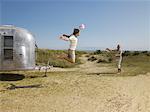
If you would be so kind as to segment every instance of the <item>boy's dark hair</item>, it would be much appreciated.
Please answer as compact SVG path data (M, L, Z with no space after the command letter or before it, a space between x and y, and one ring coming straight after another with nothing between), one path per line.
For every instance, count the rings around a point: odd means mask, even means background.
M74 35L75 35L81 31L78 29L74 29L73 34Z
M69 38L71 35L75 35L81 31L78 29L74 29L73 34L69 35L64 34L62 35Z

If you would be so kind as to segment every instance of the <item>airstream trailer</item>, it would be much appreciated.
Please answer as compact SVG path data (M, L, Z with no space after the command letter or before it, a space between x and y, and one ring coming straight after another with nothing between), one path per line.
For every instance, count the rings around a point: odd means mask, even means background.
M25 29L9 25L3 25L1 26L0 27L0 70L29 70L34 69L35 65L35 41L34 37L30 32Z

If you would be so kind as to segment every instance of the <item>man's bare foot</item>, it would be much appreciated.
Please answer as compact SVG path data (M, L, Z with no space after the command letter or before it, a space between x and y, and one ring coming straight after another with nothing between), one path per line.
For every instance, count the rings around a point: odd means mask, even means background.
M116 73L120 74L121 73L121 69L118 69L118 72Z

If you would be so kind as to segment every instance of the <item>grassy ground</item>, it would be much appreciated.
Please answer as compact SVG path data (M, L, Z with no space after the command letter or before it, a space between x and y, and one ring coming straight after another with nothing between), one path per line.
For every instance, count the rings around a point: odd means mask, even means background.
M150 68L149 70L150 66L150 56L142 55L143 54L136 56L130 56L124 57L123 61L123 65L122 65L124 69L124 74L134 75L143 74L147 74L145 73L150 72Z
M135 76L140 74L146 74L150 72L150 56L145 55L143 54L139 54L139 55L132 56L134 55L124 56L123 58L122 67L123 71L122 72L119 76ZM26 85L34 83L32 81L38 82L39 80L40 82L40 78L44 76L45 72L46 71L40 71L42 72L36 71L14 71L10 72L0 72L1 76L0 77L1 81L0 82L2 89L4 85L4 89L8 84L9 86L12 80L14 85L15 84L24 83ZM107 63L109 62L102 62L98 63L96 62L100 59L98 58L104 59L103 55L105 54L100 55L86 54L87 59L88 58L91 56L95 56L96 58L93 63L95 63L95 65L91 65L94 69L94 66L100 67L98 68L104 67L106 68L104 74L100 72L103 76L111 73L115 73L116 69L117 70L116 66L116 62L114 61ZM76 73L81 74L80 72L86 71L86 65L84 65L83 64L83 68L75 69L75 71L73 67L73 72L69 71L53 71L55 72L48 71L49 76L58 76L61 78L60 76L62 76L66 74L72 74ZM46 51L46 50L43 52L48 52L51 54L53 54L49 56L52 57L52 55L57 56L55 55L60 55L66 51L58 51L50 50ZM23 80L23 81L13 81L15 79L12 75L19 77L18 78L18 80L21 80L21 76ZM63 65L63 66L64 67L70 67L77 66L77 68L79 63L75 65ZM57 61L55 60L59 67L62 67L61 65L65 63L61 63L60 62L58 59ZM79 50L78 55L79 56L80 56L85 53L84 52L80 52ZM91 67L87 68L88 71ZM92 63L88 63L87 65L89 65ZM16 74L20 74L20 76L17 76L18 75ZM65 62L67 63L71 64L69 62ZM44 51L42 49L42 51L40 53ZM8 78L8 81L4 81L7 80ZM24 79L27 81L23 82L25 80ZM107 56L104 57L108 57L109 56ZM80 60L79 57L78 60ZM116 75L114 74L113 74L111 75ZM38 56L39 57L42 55ZM82 63L81 61L80 64ZM63 75L58 75L61 74ZM39 58L38 60L40 60ZM92 72L94 72L93 70ZM9 75L10 73L11 75ZM88 55L90 56L87 56Z
M71 68L53 68L49 70L46 77L44 77L44 71L20 71L0 73L0 111L5 112L150 112L150 84L149 86L150 78L150 56L142 54L125 56L123 59L123 64L122 66L123 70L121 74L116 74L116 70L115 61L109 62L102 62L98 63L96 61L103 56L90 54L89 57L84 56L80 58L82 64L79 64ZM87 60L91 56L96 56L97 60L91 61Z
M150 53L148 52L144 53L146 52L142 53L144 52L129 52L128 50L127 54L128 53L127 55L123 56L122 64L122 68L123 70L121 74L123 76L134 76L140 74L145 74L149 72L150 72L150 55L149 55ZM103 52L100 54L91 54L90 58L91 56L92 58L92 56L96 58L95 61L95 62L99 63L98 66L100 67L104 66L109 67L114 67L112 68L117 69L117 64L115 60L114 58L113 60L112 56L107 53ZM110 62L109 60L111 57L112 58L111 60ZM100 60L103 62L98 62Z

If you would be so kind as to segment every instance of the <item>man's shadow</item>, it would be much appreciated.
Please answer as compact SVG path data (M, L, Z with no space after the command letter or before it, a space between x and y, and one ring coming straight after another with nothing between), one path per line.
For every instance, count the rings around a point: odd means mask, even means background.
M105 76L117 76L118 74L118 72L100 72L96 73L89 73L86 75L92 75Z
M139 75L140 74L126 74L121 72L117 73L119 72L100 72L96 73L89 73L85 75L92 75L90 76L94 75L93 76L95 75L107 77L131 77Z

